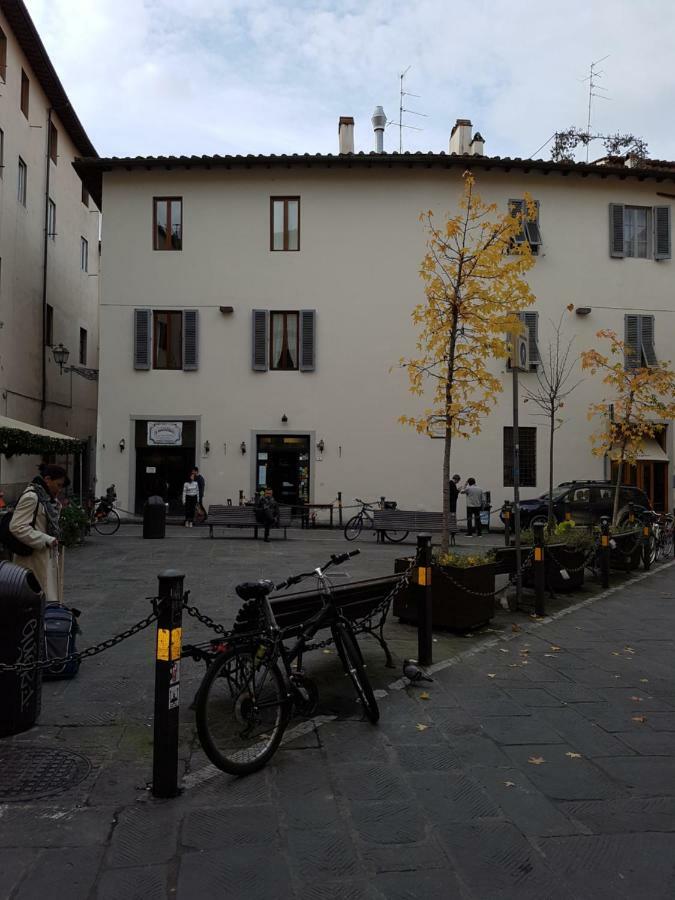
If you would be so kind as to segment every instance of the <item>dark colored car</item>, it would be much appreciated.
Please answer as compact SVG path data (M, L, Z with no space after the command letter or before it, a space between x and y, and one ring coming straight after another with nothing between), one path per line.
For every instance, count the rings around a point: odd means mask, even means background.
M607 481L573 481L560 483L553 491L553 509L556 520L560 522L564 520L566 510L570 513L572 520L578 525L599 524L601 517L605 516L612 517L615 485ZM619 523L628 516L629 503L633 503L636 516L652 508L647 496L641 489L627 485L619 485ZM539 519L546 523L548 515L548 493L536 498L519 501L521 528L529 528L534 520ZM504 523L503 511L499 516Z

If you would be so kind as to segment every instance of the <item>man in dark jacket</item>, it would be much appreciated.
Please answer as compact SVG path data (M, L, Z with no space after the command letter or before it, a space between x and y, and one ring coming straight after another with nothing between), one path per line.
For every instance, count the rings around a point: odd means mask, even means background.
M255 506L255 513L256 521L264 526L264 541L269 543L269 535L270 527L278 525L279 519L279 509L277 501L274 499L272 490L268 488L257 498Z
M195 478L194 480L198 483L198 492L199 490L198 501L199 505L202 506L205 489L205 481L204 477L200 473L198 467L194 466L192 470L194 472Z

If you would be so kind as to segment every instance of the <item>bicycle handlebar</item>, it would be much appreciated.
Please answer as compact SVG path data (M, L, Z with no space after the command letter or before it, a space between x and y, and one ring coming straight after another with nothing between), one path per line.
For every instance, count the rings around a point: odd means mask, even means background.
M313 571L300 573L296 575L290 576L285 580L275 585L275 590L282 590L297 584L305 578L315 576L316 570ZM359 548L352 551L340 554L332 554L330 560L323 566L318 568L324 571L332 566L341 564L360 553Z

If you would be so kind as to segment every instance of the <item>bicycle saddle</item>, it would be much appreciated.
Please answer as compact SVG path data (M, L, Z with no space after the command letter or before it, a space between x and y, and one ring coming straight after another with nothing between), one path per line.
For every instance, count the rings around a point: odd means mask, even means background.
M271 581L263 580L255 582L245 582L236 586L235 590L238 596L244 600L257 599L261 599L266 596L272 591L274 586Z

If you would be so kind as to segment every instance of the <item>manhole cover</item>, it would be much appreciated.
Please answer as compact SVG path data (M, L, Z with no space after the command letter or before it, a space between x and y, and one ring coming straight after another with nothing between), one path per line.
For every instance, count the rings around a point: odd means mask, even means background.
M69 750L16 743L0 746L0 801L22 801L40 798L60 793L82 782L89 773L91 768L90 761L80 754Z

